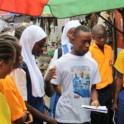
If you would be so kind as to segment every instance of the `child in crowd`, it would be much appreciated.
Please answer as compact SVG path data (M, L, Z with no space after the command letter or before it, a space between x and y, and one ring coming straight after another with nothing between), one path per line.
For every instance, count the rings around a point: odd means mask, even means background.
M27 120L28 122L26 123L31 123L32 121L31 115L30 114L27 110L25 106L25 104L21 95L17 88L15 83L13 79L8 75L7 74L6 78L1 80L0 85L0 89L2 93L3 93L6 98L10 109L11 115L11 122L17 124L24 124ZM9 37L9 35L8 35L8 39L2 39L3 37L4 36L0 36L0 38L4 41L6 41L10 42L10 39L9 41L10 37L12 36ZM3 52L7 53L7 51L9 52L9 50L5 51ZM12 55L10 54L8 53L8 55ZM13 63L14 65L15 60ZM11 67L10 72L12 69ZM6 68L8 68L7 65Z
M25 71L22 71L24 70L18 67L21 65L22 61L21 50L22 52L22 47L20 43L17 38L14 37L9 35L4 35L0 36L0 37L5 40L9 40L10 43L15 47L16 51L16 55L15 62L13 66L13 69L10 74L13 78L22 96L24 101L27 101L27 95L26 80L26 75Z
M95 87L98 82L101 81L98 69L98 65L97 65L96 61L89 56L84 54L88 52L91 39L91 34L87 27L83 26L78 26L74 31L72 39L73 48L71 52L63 56L58 60L55 63L56 72L55 69L51 69L51 73L52 72L57 75L55 76L51 75L53 78L50 84L49 80L47 80L50 75L47 75L45 79L45 86L46 94L51 95L56 91L58 84L60 84L61 82L62 93L57 104L55 117L58 123L59 124L70 124L68 123L75 124L90 124L90 112L83 109L81 107L82 104L87 105L89 105L91 99L91 105L94 106L98 107L99 103L96 89Z
M54 54L53 59L52 59L49 67L53 65L57 59L63 55L64 55L71 51L71 50L73 46L71 42L71 38L75 28L80 25L81 25L78 20L73 20L68 22L67 22L63 29L63 31L61 39L62 47L57 49L56 49ZM50 116L55 118L56 105L61 94L61 85L59 84L57 88L57 92L53 93L55 94L50 98L50 109L52 110L50 114ZM59 54L60 51L58 50L61 50L61 56L59 56L60 52Z
M7 41L2 40L4 39L0 39L0 87L1 85L1 79L4 79L10 72L15 60L15 48ZM11 124L11 116L9 107L6 99L4 95L2 93L0 88L0 124Z
M91 123L94 124L110 124L109 122L111 106L112 102L112 96L113 78L113 74L112 70L113 66L113 60L112 51L111 47L106 44L107 39L107 35L106 29L103 25L99 24L97 25L95 25L92 29L92 38L94 41L94 43L90 46L89 50L93 59L98 63L99 72L100 72L101 81L97 84L96 83L96 87L98 94L98 99L101 106L106 106L108 110L108 113L101 113L95 112L97 113L92 112L91 115Z

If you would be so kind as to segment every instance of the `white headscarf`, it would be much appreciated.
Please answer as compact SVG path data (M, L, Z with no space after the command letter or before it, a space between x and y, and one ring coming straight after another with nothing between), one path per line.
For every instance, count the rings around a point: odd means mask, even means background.
M33 54L32 56L32 50L34 46L35 43L41 40L46 37L46 33L43 30L43 29L35 25L32 25L25 29L23 33L22 34L20 41L22 45L22 54L24 62L26 62L26 63L28 67L31 79L32 89L32 95L35 97L40 97L44 96L45 92L44 91L44 83L42 75L37 65L36 64L35 58Z
M70 21L66 23L64 28L63 31L62 35L61 40L62 45L68 45L72 46L72 45L69 41L69 37L68 39L67 34L69 30L69 29L79 27L77 26L81 25L78 20L73 20L71 21Z

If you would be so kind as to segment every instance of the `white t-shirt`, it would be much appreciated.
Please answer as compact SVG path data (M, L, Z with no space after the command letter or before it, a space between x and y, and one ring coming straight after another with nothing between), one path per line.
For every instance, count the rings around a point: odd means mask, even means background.
M10 74L10 75L14 80L22 96L25 102L26 100L27 102L27 88L26 83L27 85L26 80L26 75L25 71L22 70L24 69L18 68L16 69L14 69Z
M53 84L58 85L61 81L62 93L62 94L58 102L56 109L56 118L58 122L65 123L79 123L90 122L90 112L83 109L81 107L82 104L87 105L91 104L90 103L90 96L91 88L92 84L95 84L101 81L98 69L98 66L95 60L90 57L86 55L82 56L76 56L70 53L67 53L67 54L63 56L55 62L55 65L57 69L57 75L56 79L52 79L51 82Z

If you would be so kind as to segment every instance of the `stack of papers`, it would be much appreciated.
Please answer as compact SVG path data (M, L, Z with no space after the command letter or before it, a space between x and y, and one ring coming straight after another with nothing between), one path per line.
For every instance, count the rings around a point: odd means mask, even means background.
M97 109L95 106L85 105L81 105L82 108L89 111L94 111L103 113L107 113L108 112L108 108L107 110L106 106L99 106Z

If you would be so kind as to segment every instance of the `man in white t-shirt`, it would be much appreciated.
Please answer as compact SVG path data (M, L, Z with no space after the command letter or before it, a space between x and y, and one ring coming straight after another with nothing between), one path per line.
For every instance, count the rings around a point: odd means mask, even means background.
M98 66L95 60L85 54L89 49L89 47L91 39L91 34L87 27L83 26L78 26L75 30L73 34L73 38L72 39L74 48L73 49L70 53L68 53L55 62L56 72L54 68L50 70L57 75L51 80L51 84L49 81L45 80L45 87L46 93L49 97L53 94L56 89L57 85L61 82L62 92L62 94L57 104L56 113L56 119L58 123L59 124L90 124L90 112L85 110L81 108L81 105L90 105L90 100L92 101L91 105L98 107L99 105L97 92L95 86L100 80L101 82L100 76L98 70ZM52 76L48 73L46 77Z

